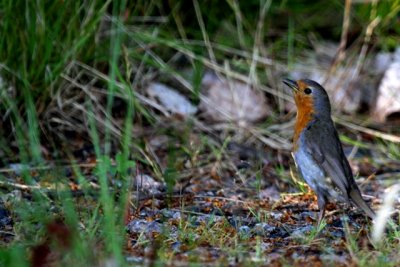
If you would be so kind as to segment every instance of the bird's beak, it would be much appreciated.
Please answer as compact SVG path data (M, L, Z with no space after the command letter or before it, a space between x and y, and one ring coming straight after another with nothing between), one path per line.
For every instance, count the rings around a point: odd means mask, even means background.
M296 91L298 91L298 87L297 82L286 78L282 80L283 82L284 83L292 89Z

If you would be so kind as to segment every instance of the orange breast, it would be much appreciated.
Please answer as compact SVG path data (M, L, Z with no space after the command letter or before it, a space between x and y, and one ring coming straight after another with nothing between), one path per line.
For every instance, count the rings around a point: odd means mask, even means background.
M295 93L295 101L297 108L297 114L294 132L293 142L294 144L294 151L298 150L297 149L297 142L301 133L311 120L314 112L313 104L313 100L311 96L306 96L299 92L300 93Z

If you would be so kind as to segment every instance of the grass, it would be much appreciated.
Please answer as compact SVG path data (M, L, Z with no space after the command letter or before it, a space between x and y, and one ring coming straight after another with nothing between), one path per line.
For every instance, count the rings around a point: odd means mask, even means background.
M266 184L262 177L273 174L279 179L270 183L282 190L306 191L301 181L289 181L288 167L290 130L283 122L290 120L284 111L288 96L278 89L278 77L294 67L312 47L312 42L325 39L339 41L342 31L342 22L328 14L344 12L341 1L306 3L295 1L267 1L243 3L233 0L224 2L172 1L167 4L162 1L92 1L18 2L0 2L1 23L0 58L1 93L0 98L1 191L3 204L10 212L14 222L12 229L4 230L0 252L0 266L34 266L35 255L45 257L40 248L48 248L58 265L100 265L110 262L120 265L130 265L130 260L160 264L188 263L201 266L205 262L216 265L241 264L251 266L274 260L268 258L270 252L293 246L300 250L311 245L324 252L327 244L313 242L322 229L317 229L304 241L271 247L268 236L238 233L228 220L229 216L212 215L210 221L193 224L188 213L192 207L212 204L213 211L228 214L224 208L239 218L274 224L274 219L268 213L272 210L255 201ZM266 121L242 127L233 122L217 125L197 116L184 120L164 116L167 112L144 92L150 82L157 81L171 85L197 104L203 99L202 76L210 69L224 76L254 85L268 95L274 112ZM369 22L378 16L382 19L374 31L374 48L391 51L399 41L398 29L393 27L400 5L399 1L380 1L376 4L353 4L351 18L355 38L348 52L356 55ZM348 254L358 265L379 264L390 266L389 259L398 259L393 253L398 250L399 233L396 228L386 236L384 245L372 248L359 243L366 239L349 226L346 236ZM182 215L178 221L164 219L163 225L173 224L175 230L166 229L150 238L145 231L138 235L126 234L126 225L141 209L172 210L178 207ZM236 168L236 155L230 155L229 144L233 140L264 151L266 146L271 150L271 169L268 173L257 163L242 172ZM154 198L141 202L133 179L140 171L166 183L168 196L160 201ZM212 198L199 204L193 200L184 201L183 186L186 182L207 187L206 181L214 182L221 192L235 190L230 197ZM398 160L400 155L397 143L378 139L379 151L387 151L391 159ZM168 140L155 151L150 143L157 136ZM81 143L90 146L94 152L76 156ZM344 143L361 147L359 141L343 136ZM175 199L177 186L181 186L178 206ZM229 209L229 205L246 212L237 214ZM193 218L209 215L203 210ZM10 170L10 163L20 164ZM161 219L149 216L147 220Z

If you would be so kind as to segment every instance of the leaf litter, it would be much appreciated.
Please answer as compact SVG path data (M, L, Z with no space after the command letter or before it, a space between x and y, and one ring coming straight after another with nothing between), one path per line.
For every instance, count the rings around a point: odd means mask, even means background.
M358 211L346 205L330 204L327 208L326 226L319 231L315 228L318 209L315 195L305 187L303 193L296 193L290 180L257 180L255 167L251 166L242 172L247 177L241 181L226 173L217 180L211 176L211 168L205 168L201 176L181 179L176 183L172 192L167 192L165 184L157 181L148 174L137 173L132 188L131 202L140 204L129 206L130 214L126 221L127 236L126 258L129 262L146 263L158 260L154 253L171 255L167 262L171 265L183 265L190 261L235 265L241 263L261 262L266 265L292 264L299 266L303 264L313 265L330 264L345 266L357 263L348 247L348 238L354 238L360 247L369 251L373 249L369 237L371 223ZM46 261L57 261L63 251L69 249L69 229L61 220L49 224L49 240L55 240L55 245L45 241L33 248L33 262L40 262L37 255L42 255ZM379 187L378 181L372 179L370 187L363 190L367 195L377 196L374 186ZM276 197L277 187L286 192L295 191ZM190 186L182 187L185 183L185 179L191 180ZM93 165L87 172L89 176ZM138 188L140 195L134 193ZM394 254L393 260L399 260ZM117 178L110 176L111 181ZM395 206L400 207L398 201ZM372 205L377 205L373 200Z

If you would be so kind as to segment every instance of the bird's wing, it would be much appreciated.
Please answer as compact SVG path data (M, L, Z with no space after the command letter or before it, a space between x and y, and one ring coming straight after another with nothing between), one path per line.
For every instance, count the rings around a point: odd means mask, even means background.
M304 133L306 135L304 139L308 150L310 154L320 165L326 174L330 177L332 181L343 193L346 198L349 198L371 218L375 218L375 213L366 203L363 199L360 191L353 177L353 174L350 166L346 158L336 130L332 121L320 121L317 123L311 123L306 129Z
M304 130L306 146L310 154L320 165L326 174L330 177L332 181L343 193L343 195L347 197L349 192L355 183L351 169L345 156L336 130L332 121L314 121Z

